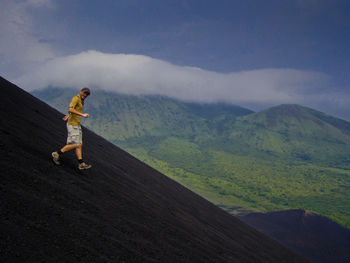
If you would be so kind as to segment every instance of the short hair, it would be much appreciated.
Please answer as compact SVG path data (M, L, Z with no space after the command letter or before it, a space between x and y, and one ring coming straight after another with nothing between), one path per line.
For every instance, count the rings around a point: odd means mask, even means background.
M89 88L85 87L81 89L81 91L89 95L91 94L89 93L91 93Z

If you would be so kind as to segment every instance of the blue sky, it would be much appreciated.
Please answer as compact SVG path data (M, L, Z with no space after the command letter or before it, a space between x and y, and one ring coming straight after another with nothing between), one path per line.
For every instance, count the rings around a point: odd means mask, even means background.
M76 86L87 85L98 88L133 94L162 94L186 100L205 102L225 101L258 110L284 103L298 103L350 120L350 95L348 71L350 67L350 1L344 0L230 0L112 0L98 1L84 0L0 0L3 7L0 12L0 75L29 90L49 85Z

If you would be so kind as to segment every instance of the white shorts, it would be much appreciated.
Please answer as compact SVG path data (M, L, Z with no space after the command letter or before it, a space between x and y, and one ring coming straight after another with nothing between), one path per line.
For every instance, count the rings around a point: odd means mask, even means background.
M73 144L78 145L82 144L82 131L81 126L75 126L67 124L67 129L68 133L67 140L67 144Z

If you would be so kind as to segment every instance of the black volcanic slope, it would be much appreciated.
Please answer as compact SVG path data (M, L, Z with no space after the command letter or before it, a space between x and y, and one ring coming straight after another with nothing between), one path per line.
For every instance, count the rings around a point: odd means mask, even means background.
M64 166L57 167L50 161L50 153L64 144L66 135L65 124L61 119L62 114L0 77L1 96L0 101L0 144L1 162L0 169L1 186L0 256L2 262L176 262L308 262L306 260L185 188L139 161L89 130L84 129L85 158L94 168L80 173L76 168L73 152L64 156Z
M240 217L245 222L273 238L302 255L317 263L346 263L350 262L350 231L325 217L317 215L307 211L301 210L287 210L278 212L266 213L253 213Z

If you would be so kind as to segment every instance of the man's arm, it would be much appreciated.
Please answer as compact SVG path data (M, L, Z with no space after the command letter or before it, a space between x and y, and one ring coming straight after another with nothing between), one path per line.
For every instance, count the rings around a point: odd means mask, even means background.
M76 114L85 118L88 118L89 116L89 114L85 113L81 113L75 110L73 107L69 107L69 112L72 113Z

